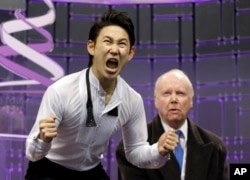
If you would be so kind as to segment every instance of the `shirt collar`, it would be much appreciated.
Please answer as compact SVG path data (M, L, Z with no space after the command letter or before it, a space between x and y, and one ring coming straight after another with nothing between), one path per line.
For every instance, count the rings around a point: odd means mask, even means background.
M100 83L99 82L99 81L96 76L95 76L93 72L92 67L90 67L89 76L90 81L91 85L95 87L99 92L104 92L104 91ZM119 74L117 77L117 82L116 86L115 91L118 90L119 95L121 95L121 89L119 84L121 83L120 80L121 82L121 78Z
M97 78L93 73L92 67L90 67L89 76L89 80L91 85L95 87L98 91L102 90L102 88L100 84L98 79Z
M113 93L113 95L110 101L109 105L113 106L121 103L122 91L122 79L119 74L117 77L117 82L116 87ZM90 84L96 88L99 93L103 93L103 96L105 92L104 91L99 81L96 76L95 76L93 72L92 67L90 67L89 76Z
M187 118L184 123L178 130L181 130L183 134L183 137L185 140L186 141L188 137L187 132L188 127ZM167 131L171 129L171 127L166 123L162 120L161 121L162 125L164 130Z

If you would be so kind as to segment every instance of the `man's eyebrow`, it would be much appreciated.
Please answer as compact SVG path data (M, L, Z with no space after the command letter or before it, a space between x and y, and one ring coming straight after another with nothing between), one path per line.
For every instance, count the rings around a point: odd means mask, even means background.
M118 39L118 41L130 41L126 38L120 38L122 39ZM103 40L104 38L113 39L111 36L106 35L104 37L103 35Z
M103 37L103 38L107 38L112 39L110 36L106 35L104 36Z

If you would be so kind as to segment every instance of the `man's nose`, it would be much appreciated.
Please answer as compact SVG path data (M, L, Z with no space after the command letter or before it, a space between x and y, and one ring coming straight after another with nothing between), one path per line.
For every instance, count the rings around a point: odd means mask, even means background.
M113 55L117 55L118 53L118 46L114 44L111 46L110 53Z
M178 99L177 100L177 95L174 93L172 93L171 98L171 102L172 102L176 103Z

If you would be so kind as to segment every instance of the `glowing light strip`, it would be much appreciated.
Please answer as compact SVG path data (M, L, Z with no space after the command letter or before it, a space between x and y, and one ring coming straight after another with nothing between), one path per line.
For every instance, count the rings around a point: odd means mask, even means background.
M22 139L26 139L27 137L27 135L11 134L0 133L0 138L13 138Z
M44 92L44 90L0 90L0 94L43 94Z
M51 35L47 31L41 27L51 24L55 21L55 10L53 4L50 0L43 0L49 8L47 14L38 17L25 19L25 18L18 9L15 14L18 20L14 20L3 23L0 28L1 32L1 37L2 41L6 46L0 46L0 62L3 67L12 72L26 79L31 79L29 80L22 80L14 81L0 82L0 86L26 85L37 84L42 84L46 86L50 85L53 81L58 79L64 75L64 69L46 55L39 53L41 52L50 51L53 47L53 43ZM54 76L50 79L39 74L6 58L5 56L16 55L19 54L25 57L43 68L47 70ZM27 30L31 29L35 30L47 39L47 42L27 45L12 36L11 33Z
M192 3L196 2L196 3L208 1L216 1L214 0L152 0L154 1L150 0L52 0L55 2L60 2L77 3L95 4L113 5L116 4L116 5L129 4L161 4L178 3Z

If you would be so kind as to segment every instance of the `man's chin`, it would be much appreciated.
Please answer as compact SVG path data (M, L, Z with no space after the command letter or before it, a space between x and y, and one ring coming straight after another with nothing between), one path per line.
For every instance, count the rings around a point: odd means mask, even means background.
M181 121L181 119L180 115L176 115L178 114L174 115L171 115L169 118L169 120L173 122L177 122Z

